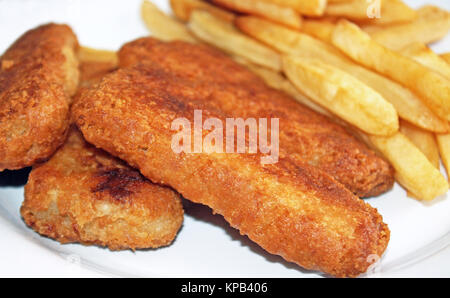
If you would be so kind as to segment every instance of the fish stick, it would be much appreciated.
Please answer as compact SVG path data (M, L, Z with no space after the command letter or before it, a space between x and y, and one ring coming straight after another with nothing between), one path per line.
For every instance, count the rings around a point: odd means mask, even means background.
M223 121L236 115L217 104L216 99L220 97L232 98L237 92L245 102L247 94L232 73L215 78L211 73L225 67L236 67L238 77L251 76L248 72L217 51L201 46L205 65L195 68L189 58L183 66L170 59L170 55L159 58L167 57L165 68L151 61L124 68L105 76L102 81L85 92L75 102L72 110L73 118L89 142L128 162L153 182L169 185L191 201L207 205L220 214L234 227L269 252L278 255L307 269L318 270L336 276L356 276L366 271L374 255L382 256L389 240L389 230L376 210L355 195L325 172L292 154L286 154L281 149L284 145L280 137L280 155L277 163L261 164L262 153L186 153L176 153L172 148L172 139L175 132L171 130L172 120L184 118L191 124L194 119L194 110L202 110L204 119L216 118ZM343 132L336 126L306 109L285 103L286 99L282 101L290 110L301 109L311 123L321 122L308 128L319 130L324 142L337 137L332 131ZM269 98L280 96L256 79L253 85L246 86L255 94L264 90ZM288 124L289 115L286 110L284 115L276 111L269 117L280 117L280 128ZM221 63L208 66L212 58ZM298 147L303 146L303 139L298 141ZM185 69L188 73L176 70ZM197 76L188 76L200 72Z
M65 25L48 24L29 31L20 37L0 58L0 171L7 169L20 169L46 159L64 142L69 125L69 108L71 97L75 92L78 84L79 74L76 53L78 46L77 38L69 27Z
M173 241L183 221L183 211L179 195L172 190L152 183L143 177L138 171L131 168L124 162L85 142L80 132L75 127L69 131L68 140L52 157L48 162L36 165L30 173L29 180L25 187L25 200L21 208L21 213L27 225L39 233L63 243L79 242L88 245L105 246L112 250L154 248L168 245Z
M181 42L164 43L152 38L143 38L124 45L119 52L119 67L125 67L144 61L148 61L175 72L180 76L197 80L199 85L204 82L195 92L211 94L211 104L237 117L248 118L266 118L270 116L277 116L284 121L280 128L280 154L288 155L297 160L305 161L310 164L318 167L332 176L360 197L366 197L375 196L385 192L392 187L394 180L393 171L389 164L351 136L339 126L332 124L327 120L301 105L285 94L268 88L262 80L248 70L227 58L221 53L203 45L191 45Z

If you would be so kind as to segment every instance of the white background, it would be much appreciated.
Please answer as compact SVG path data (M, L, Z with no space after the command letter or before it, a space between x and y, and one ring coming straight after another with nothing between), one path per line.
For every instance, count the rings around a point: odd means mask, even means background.
M309 272L269 254L228 226L220 216L213 216L208 208L197 205L187 204L184 226L173 245L163 249L135 252L113 252L95 247L85 247L77 244L63 245L42 237L26 228L20 217L19 210L23 197L23 187L0 187L0 276L140 276L173 277L309 277L321 276L314 272ZM407 198L403 189L396 185L393 191L367 202L378 208L391 230L391 241L380 267L379 276L450 277L450 201L448 195L426 204ZM148 34L140 18L139 10L140 0L126 1L111 0L97 1L64 0L14 1L0 0L0 54L21 34L40 24L52 21L66 23L72 26L81 44L93 47L116 50L125 42ZM450 11L450 1L407 1L413 8L425 3L439 5ZM438 52L450 51L450 37L432 47ZM168 12L168 2L163 0L155 1Z

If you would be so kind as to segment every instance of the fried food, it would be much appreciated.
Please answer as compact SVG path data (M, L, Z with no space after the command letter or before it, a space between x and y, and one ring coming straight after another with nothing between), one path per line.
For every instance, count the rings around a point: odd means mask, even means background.
M142 2L141 10L141 14L145 24L154 37L167 41L176 40L181 40L194 43L198 41L193 36L189 31L184 24L172 17L167 15L160 10L157 6L149 1L146 0Z
M363 23L367 23L379 25L383 25L408 22L414 21L417 16L417 12L408 6L400 0L386 0L378 1L356 0L347 1L338 3L330 3L327 7L325 14L331 16L339 16ZM377 4L382 4L378 8Z
M273 3L260 0L213 0L213 3L223 6L227 8L238 12L243 13L259 16L290 27L297 29L301 29L302 20L301 16L293 9L289 7L284 7Z
M429 201L434 199L439 196L444 194L448 191L449 185L444 176L440 173L420 150L405 136L399 132L393 136L388 137L372 136L367 136L369 142L388 159L396 170L396 179L402 185L411 193L414 198Z
M353 62L334 47L326 43L299 32L256 17L250 17L240 17L236 19L236 24L238 28L261 42L270 46L284 54L310 59L317 59L340 69L351 75L367 85L379 93L386 100L394 106L400 117L422 128L436 132L446 132L449 128L448 123L437 116L424 104L420 98L407 88L377 73L367 69Z
M436 134L437 142L439 147L440 155L442 159L442 161L445 167L447 172L447 176L450 181L450 134Z
M235 61L244 65L244 66L264 80L265 83L272 88L282 91L291 96L296 100L305 106L318 113L326 116L332 118L333 116L330 112L317 104L308 98L294 87L294 85L281 74L265 68L258 66L246 61L239 59L235 60Z
M78 58L80 62L80 63L87 62L98 62L107 63L113 65L117 65L118 63L118 57L116 52L115 51L105 50L96 49L88 47L83 46L79 48L78 54Z
M325 15L330 16L342 17L354 20L363 20L368 19L368 15L369 7L376 5L376 3L370 2L363 0L350 0L345 2L333 3L329 3L326 7L325 11ZM373 7L376 8L378 7Z
M439 40L446 36L450 28L450 13L436 6L427 5L420 8L417 12L418 16L414 21L402 24L399 24L382 27L378 30L374 30L371 36L374 40L388 48L395 50L399 50L412 43L417 42L428 44Z
M417 11L413 9L400 0L382 0L381 4L380 17L378 18L367 18L363 20L362 24L370 24L374 26L386 26L415 21L418 16Z
M173 241L183 221L183 211L179 195L168 188L153 184L123 162L85 142L80 132L76 129L71 129L68 140L52 157L49 161L35 166L31 172L25 190L25 200L21 208L21 213L27 225L39 233L63 243L79 242L88 245L106 246L112 250L154 248L168 245Z
M325 142L345 134L340 128L275 91L268 88L250 73L222 54L206 47L177 42L160 47L166 54L160 55L154 40L156 47L150 54L154 61L143 62L128 68L124 68L106 76L101 82L87 92L74 104L73 113L77 124L90 142L125 160L154 182L168 184L192 201L210 206L214 212L222 214L231 225L270 252L309 269L316 269L338 276L355 276L366 271L370 263L368 256L375 254L381 256L389 239L389 230L376 210L358 198L327 174L292 155L280 151L279 163L262 165L260 161L262 154L176 153L171 148L173 132L170 128L173 119L184 118L193 122L193 109L202 109L204 117L222 119L238 115L240 111L253 111L247 107L241 110L234 102L234 95L238 93L242 102L250 99L248 90L255 94L258 104L250 100L255 109L267 108L268 116L282 118L280 127L288 126L291 111L299 110L298 116L313 125L308 128ZM243 87L230 83L236 81L233 69L241 76L246 75L253 78L254 84ZM258 94L261 90L285 111L279 109L271 110L271 106ZM223 97L234 106L235 113L229 112L218 100ZM172 53L166 51L171 47L184 62L184 66L178 63ZM305 140L297 139L297 148L307 144ZM340 143L340 149L347 147L353 140L348 137L347 144ZM222 77L215 77L210 69L222 72ZM241 117L246 118L249 114L243 113ZM310 134L309 141L315 142ZM192 59L202 57L200 61Z
M303 21L301 31L326 43L331 43L331 39L332 33L335 27L335 22L332 20L324 18L325 19L309 19Z
M203 41L216 47L230 54L241 56L256 64L270 68L277 71L281 70L281 59L277 52L253 39L243 34L236 29L233 24L228 23L206 11L196 10L191 13L191 16L189 22L189 27L196 37Z
M113 51L99 50L85 47L81 47L78 55L79 59L80 77L80 89L87 87L94 83L98 82L103 76L117 69L118 65L118 60L117 53Z
M120 67L127 67L146 60L172 72L176 72L178 76L198 81L199 88L194 93L211 93L210 104L214 104L217 108L232 114L238 118L265 118L277 116L281 119L280 128L280 155L287 155L296 160L302 160L320 168L329 174L359 196L364 197L378 195L390 189L393 184L393 175L392 170L388 164L338 126L297 103L287 95L267 87L259 78L218 51L203 45L188 45L182 42L163 43L151 38L142 38L123 46L119 53Z
M172 10L177 18L184 22L189 21L192 11L197 10L203 10L208 12L216 17L220 18L221 20L229 23L233 23L235 16L234 14L228 11L224 10L205 1L201 0L170 0L170 3Z
M450 81L441 75L422 65L398 53L384 47L373 40L364 32L355 25L347 21L341 20L333 32L332 40L333 44L344 52L350 57L361 64L378 72L402 84L417 93L432 110L435 113L443 119L450 120Z
M286 75L295 86L310 98L320 105L367 133L387 136L391 135L398 131L399 126L399 122L397 113L393 106L389 103L377 92L356 78L343 71L320 60L293 56L286 56L283 60L283 68Z
M0 58L0 171L7 169L18 169L32 165L37 162L47 158L64 142L69 124L69 104L78 84L79 74L76 53L78 47L77 38L69 27L65 25L48 24L29 31L20 37Z
M437 54L432 51L429 47L422 43L413 43L401 50L401 53L406 56L425 66L430 68L439 73L445 77L450 81L450 65L441 57Z
M290 0L261 0L263 1L279 5L280 6L290 7L294 9L302 15L311 16L320 16L324 14L325 9L327 5L327 0L310 0L306 1Z
M438 146L435 137L433 133L422 129L415 126L405 121L401 121L400 130L428 159L438 170L440 167L440 160Z
M449 65L450 63L450 53L445 53L441 55L440 55L442 59L444 59Z

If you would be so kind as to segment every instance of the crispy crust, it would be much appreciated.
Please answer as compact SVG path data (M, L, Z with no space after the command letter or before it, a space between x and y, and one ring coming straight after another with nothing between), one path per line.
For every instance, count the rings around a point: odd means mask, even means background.
M277 164L261 166L260 162L261 154L176 154L171 148L173 132L170 128L172 120L183 117L193 122L193 109L202 109L204 118L215 117L224 120L233 114L217 106L214 100L214 89L230 93L227 97L232 97L235 92L247 92L242 88L235 89L224 80L232 81L234 76L217 78L217 84L209 74L205 74L204 82L197 76L193 79L156 64L141 64L129 68L121 69L107 76L99 83L83 94L75 103L72 110L74 119L88 141L125 160L154 182L169 185L190 200L210 206L214 212L221 214L234 227L271 253L279 255L308 269L316 269L337 276L356 276L366 271L370 263L367 259L373 254L382 256L389 240L389 230L376 210L354 195L329 175L301 160L287 155L281 156ZM333 129L340 129L308 111L306 122L324 121L317 129L333 135ZM213 50L211 55L217 55L220 63L216 67L231 62ZM259 89L268 90L265 86L248 87L255 92ZM211 51L201 48L207 54Z
M183 222L183 211L179 197L173 190L153 184L123 162L111 156L107 153L86 143L77 129L72 129L66 142L48 162L35 166L32 171L25 189L25 200L21 209L21 213L27 225L33 228L36 232L57 240L62 243L76 242L106 246L112 250L154 248L170 244L174 239Z
M65 25L48 24L29 31L19 38L4 54L0 59L0 171L7 169L17 169L32 165L36 162L47 158L64 142L69 124L69 110L70 98L76 90L78 83L78 62L76 58L76 52L78 45L76 37L70 28Z
M280 154L291 158L296 162L305 162L318 167L332 176L360 197L376 196L392 188L394 181L393 169L387 162L349 134L344 129L298 103L285 94L268 87L256 76L221 53L206 46L189 44L181 42L164 43L151 38L141 38L123 46L119 52L120 66L127 67L143 61L147 61L165 69L175 72L179 77L195 80L198 87L196 92L201 93L218 108L236 117L253 118L280 117Z

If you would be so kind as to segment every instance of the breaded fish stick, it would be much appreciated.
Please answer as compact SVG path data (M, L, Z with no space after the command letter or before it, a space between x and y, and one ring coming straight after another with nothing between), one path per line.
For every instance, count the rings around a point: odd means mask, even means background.
M260 160L262 154L176 153L171 149L172 138L175 132L170 130L173 119L184 118L193 123L194 109L202 109L204 119L213 117L223 121L233 115L219 108L210 100L213 95L211 88L216 89L217 95L226 96L233 84L225 82L220 77L216 83L206 73L203 81L184 77L172 69L144 63L129 68L121 69L107 76L99 83L86 92L75 102L72 110L74 119L88 141L125 160L153 182L169 185L191 201L207 205L220 214L234 227L271 253L279 255L308 269L315 269L337 276L356 276L366 271L374 255L382 256L389 240L389 230L376 210L357 197L326 173L292 156L280 154L279 163L262 165ZM316 119L325 122L319 129L323 132L336 128L321 118ZM213 50L208 56L217 55L217 59L225 64L230 64L229 60ZM280 127L287 124L283 120L284 115L280 115Z
M343 184L358 196L363 197L376 196L388 190L392 187L394 180L393 170L388 163L355 139L338 125L332 124L328 120L298 103L290 97L285 94L267 87L262 80L248 70L227 58L221 53L206 46L175 42L166 43L150 38L141 38L123 46L119 53L119 63L121 67L127 67L143 61L147 61L170 71L176 72L179 77L195 80L199 86L195 92L203 94L205 99L217 108L225 111L236 117L249 118L257 118L277 117L281 118L280 129L280 154L288 156L300 163L305 162L318 167Z
M107 153L86 143L78 129L72 129L66 142L49 161L34 167L30 174L28 183L25 187L25 200L21 209L21 213L27 225L33 228L36 232L57 240L62 243L77 242L89 245L93 244L108 247L112 250L154 248L170 244L174 239L183 222L183 211L179 196L173 191L165 187L153 184L123 162L111 156Z
M32 165L37 162L46 159L64 142L69 125L69 107L71 96L75 93L78 83L79 75L76 54L78 46L77 38L69 27L65 25L48 24L29 31L20 37L4 54L0 59L0 171L7 169L18 169Z

